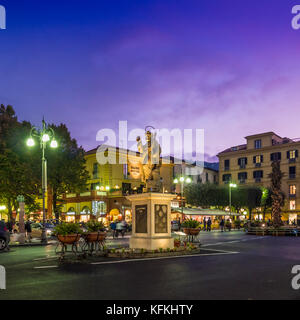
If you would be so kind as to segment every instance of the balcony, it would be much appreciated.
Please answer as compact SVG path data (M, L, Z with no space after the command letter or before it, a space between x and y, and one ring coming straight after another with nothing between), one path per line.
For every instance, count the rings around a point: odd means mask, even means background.
M296 163L296 158L292 158L294 159L289 159L289 164L293 164Z
M293 179L291 180L296 179L296 174L289 174L289 179Z
M260 183L262 179L263 178L255 178L255 182L258 183Z
M258 168L260 168L261 167L261 163L255 163L255 167Z
M225 166L224 171L230 171L230 167L226 167Z
M246 164L240 164L239 168L240 166L240 169L245 169L246 168Z
M246 183L246 179L240 179L239 182L241 184L245 184Z

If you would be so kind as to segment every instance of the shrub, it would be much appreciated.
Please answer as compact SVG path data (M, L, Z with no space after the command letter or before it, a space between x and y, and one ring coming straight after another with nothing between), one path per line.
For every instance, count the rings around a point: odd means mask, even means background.
M82 232L82 231L79 224L75 223L63 223L58 225L57 225L54 230L54 234L56 235L60 235L64 236L72 234L81 234Z
M89 221L86 225L88 232L96 232L105 230L105 226L104 226L103 222L93 221Z
M201 224L196 220L190 219L185 220L182 224L182 227L185 228L200 228Z

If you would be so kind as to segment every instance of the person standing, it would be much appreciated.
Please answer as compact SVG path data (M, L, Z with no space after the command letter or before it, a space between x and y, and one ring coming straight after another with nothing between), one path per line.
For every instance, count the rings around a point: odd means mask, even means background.
M29 220L27 220L25 224L25 226L26 238L27 238L30 243L31 241L31 235L32 231L31 224Z
M111 222L110 227L112 231L113 240L115 238L116 234L116 222L112 221L114 222Z
M212 222L210 217L207 222L207 231L210 232L211 230L211 228Z
M207 222L205 216L203 222L204 227L203 225L203 230L206 231L207 229Z
M223 218L220 223L220 226L221 232L224 232L224 227L225 223Z

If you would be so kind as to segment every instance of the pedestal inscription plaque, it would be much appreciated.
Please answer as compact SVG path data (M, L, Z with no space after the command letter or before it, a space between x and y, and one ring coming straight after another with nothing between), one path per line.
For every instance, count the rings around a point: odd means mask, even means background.
M147 205L136 205L135 208L135 217L136 215L135 224L135 232L138 233L147 233Z
M157 204L155 206L155 233L166 233L168 232L167 227L167 209L168 211L167 205L163 205Z

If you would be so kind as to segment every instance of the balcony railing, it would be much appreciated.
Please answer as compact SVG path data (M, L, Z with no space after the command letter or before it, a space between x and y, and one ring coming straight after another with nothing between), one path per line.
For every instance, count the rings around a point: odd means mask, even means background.
M296 178L296 174L289 174L289 179L295 179Z

